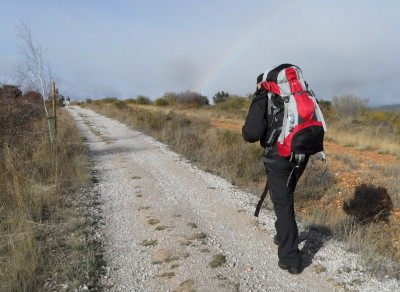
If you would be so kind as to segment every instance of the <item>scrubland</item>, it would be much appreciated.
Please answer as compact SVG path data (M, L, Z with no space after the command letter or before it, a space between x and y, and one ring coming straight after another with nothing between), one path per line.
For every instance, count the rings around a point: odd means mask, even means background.
M329 163L328 172L324 178L319 180L325 166L313 158L298 185L295 197L295 205L297 216L307 227L344 242L347 249L361 254L369 267L371 273L399 278L400 259L400 189L398 185L400 170L400 113L390 112L371 112L365 105L365 101L353 96L344 96L333 100L333 103L324 101L320 102L328 127L325 150ZM240 187L248 190L258 196L261 192L266 179L264 167L261 158L263 150L258 144L245 143L240 133L251 99L237 97L229 98L212 106L189 102L176 103L169 95L169 102L157 101L153 104L138 102L134 100L121 101L116 99L107 99L87 102L80 105L117 119L162 141L203 169L224 177ZM351 112L345 112L349 102L353 105ZM271 202L265 202L265 208L271 209Z
M70 117L60 108L58 112L58 138L51 144L42 102L34 96L9 97L3 93L0 97L0 170L0 291L53 291L81 289L95 287L101 260L100 245L93 237L98 219L88 209L96 205L96 196L90 192L91 180L86 150L83 144L83 139Z

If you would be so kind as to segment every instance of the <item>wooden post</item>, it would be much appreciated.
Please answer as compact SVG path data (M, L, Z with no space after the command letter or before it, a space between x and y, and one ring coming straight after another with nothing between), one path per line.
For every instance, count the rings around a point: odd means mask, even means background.
M56 95L55 84L56 83L52 82L52 106L53 110L54 126L54 131L55 137L57 134L57 127L56 110Z
M52 98L53 124L54 133L52 141L53 141L53 150L55 171L54 176L56 189L58 189L59 185L58 176L58 148L57 129L56 106L56 93L55 84L56 83L52 82Z

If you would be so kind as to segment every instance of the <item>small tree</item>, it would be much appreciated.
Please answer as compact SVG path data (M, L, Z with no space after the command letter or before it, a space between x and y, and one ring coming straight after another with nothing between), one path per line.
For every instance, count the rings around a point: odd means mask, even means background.
M332 105L335 110L339 115L344 116L357 117L365 114L368 110L367 103L369 102L369 98L362 98L352 95L344 95L340 97L334 96L332 99Z
M188 90L183 92L182 92L176 96L176 103L182 104L184 103L188 104L203 105L209 104L209 101L207 97L206 96L202 96L200 93Z
M16 99L22 96L22 92L19 87L20 86L5 84L7 85L3 85L0 89L0 97L1 95L3 99L4 98Z
M332 106L332 102L330 101L321 99L321 100L318 101L319 105L321 109L324 113L326 112L330 112Z
M164 98L159 98L155 101L155 105L160 106L167 106L169 105L168 101Z
M146 105L151 103L150 99L147 96L139 95L136 100L137 105L138 104L141 104Z
M24 67L18 69L21 76L27 84L27 87L33 89L40 88L44 109L47 117L49 118L49 113L46 106L46 102L49 96L50 97L52 77L50 66L45 59L45 50L43 50L39 42L33 38L29 26L21 21L21 25L19 28L19 37L21 41L20 53L24 56L26 62ZM48 125L50 134L51 130L50 119Z
M225 102L229 96L229 93L228 92L220 91L221 92L217 92L213 97L213 100L214 104L221 103L221 102Z
M176 103L176 99L177 93L173 92L167 92L163 94L162 98L166 100L167 101L169 105L174 105Z
M248 103L247 98L236 95L230 95L225 102L219 103L215 105L215 108L219 110L233 112L240 112L245 106L246 108Z
M65 97L61 94L60 94L58 89L56 88L55 92L56 94L56 105L59 107L63 107L64 105Z

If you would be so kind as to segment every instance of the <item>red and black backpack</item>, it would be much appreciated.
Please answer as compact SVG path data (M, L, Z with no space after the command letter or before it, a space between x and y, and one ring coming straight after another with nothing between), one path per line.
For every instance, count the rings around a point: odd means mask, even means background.
M274 143L278 143L278 150L280 155L291 159L301 155L311 155L323 151L323 141L326 130L326 126L323 116L316 99L312 91L308 89L308 84L304 81L301 69L299 67L289 64L282 64L264 73L262 85L268 92L268 112L267 114L269 127L266 142L267 146L272 147Z

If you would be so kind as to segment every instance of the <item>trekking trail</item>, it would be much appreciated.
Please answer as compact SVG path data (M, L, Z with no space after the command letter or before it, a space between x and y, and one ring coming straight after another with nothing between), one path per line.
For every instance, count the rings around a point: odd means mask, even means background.
M340 291L346 289L364 291L395 291L400 289L399 282L392 279L376 279L366 271L361 260L357 255L345 252L340 244L299 225L300 238L305 270L299 275L292 275L278 267L277 247L273 243L275 215L269 211L263 209L258 220L253 215L258 197L239 189L220 177L201 171L163 144L117 121L76 106L69 106L68 110L86 139L93 173L97 181L93 189L100 195L102 223L100 229L106 264L106 273L100 281L106 291Z

